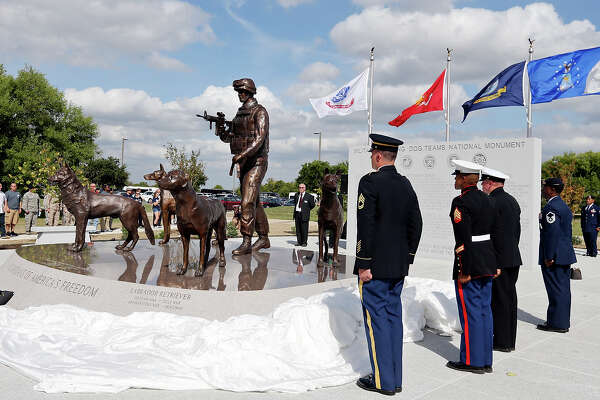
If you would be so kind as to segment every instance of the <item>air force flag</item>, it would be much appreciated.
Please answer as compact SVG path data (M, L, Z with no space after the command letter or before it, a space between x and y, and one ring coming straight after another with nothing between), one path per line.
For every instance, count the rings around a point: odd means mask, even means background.
M596 94L600 94L600 47L596 47L553 56L532 61L528 65L528 71L533 103L549 102L556 99Z
M322 98L310 98L309 101L317 113L318 117L322 118L329 115L347 115L355 111L364 110L368 110L367 101L367 87L369 72L368 67L359 75L339 89Z
M468 113L474 110L491 107L512 106L523 106L523 74L525 62L521 62L510 66L501 72L495 77L472 99L466 102L462 105L464 112L463 123L466 118Z

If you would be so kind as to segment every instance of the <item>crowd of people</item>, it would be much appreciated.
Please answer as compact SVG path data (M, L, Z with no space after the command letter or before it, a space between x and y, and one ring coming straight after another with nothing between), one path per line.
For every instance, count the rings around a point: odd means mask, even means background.
M518 247L521 233L520 207L516 199L503 189L508 176L501 172L465 160L454 160L455 189L461 193L452 200L449 214L455 238L453 273L458 314L462 330L458 360L447 362L446 366L455 370L477 374L493 373L493 351L510 352L515 350L517 333L517 302L516 283L522 262ZM358 275L358 283L372 372L355 383L362 389L390 396L402 391L402 360L403 332L401 294L405 278L417 252L422 230L422 220L417 197L408 179L398 173L394 165L398 149L402 141L382 135L371 134L371 164L374 171L362 177L359 184L357 202L357 236L354 274ZM548 305L545 323L537 325L537 329L548 332L567 333L570 327L571 293L570 289L571 267L576 261L572 240L572 212L559 195L565 186L559 177L544 180L542 194L547 202L539 217L540 230L539 263L548 298ZM582 213L582 230L587 233L588 255L596 256L595 242L598 229L598 211L590 195ZM482 191L476 185L481 181Z

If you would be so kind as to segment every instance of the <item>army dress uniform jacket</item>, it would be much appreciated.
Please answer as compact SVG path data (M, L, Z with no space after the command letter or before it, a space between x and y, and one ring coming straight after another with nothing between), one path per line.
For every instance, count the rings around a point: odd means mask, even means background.
M581 209L581 224L582 232L591 232L596 231L596 228L600 227L600 207L593 203L588 207L587 205Z
M457 279L460 271L463 275L469 275L474 279L481 277L495 275L498 267L495 250L491 240L491 235L501 235L498 229L497 214L488 196L474 185L463 189L461 194L453 199L450 213L455 237L455 256L453 270L453 280Z
M381 167L378 171L367 174L361 178L358 188L357 215L357 242L354 274L358 274L358 269L370 269L374 279L400 279L408 275L409 265L413 263L415 254L420 240L422 229L422 219L417 197L409 181L406 177L399 174L393 165Z
M577 262L572 243L572 212L559 195L551 198L543 209L540 215L540 234L539 257L539 265L543 266L545 260L553 260L556 265L570 265Z
M496 251L497 260L499 268L510 268L522 265L522 261L519 249L519 244L521 231L520 216L521 210L518 203L514 197L507 193L501 187L492 191L489 196L496 211L498 219L498 226L496 232L492 232L492 242Z

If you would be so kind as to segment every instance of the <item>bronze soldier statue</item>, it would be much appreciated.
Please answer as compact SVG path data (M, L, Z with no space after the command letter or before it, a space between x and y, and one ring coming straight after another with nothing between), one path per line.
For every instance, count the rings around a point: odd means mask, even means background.
M260 185L268 167L269 135L269 117L267 111L254 97L256 90L253 80L248 77L233 81L233 89L238 92L238 97L242 105L231 122L225 121L223 113L219 113L217 117L209 116L205 113L202 117L211 122L216 122L216 133L222 141L230 144L231 153L234 154L230 176L236 163L240 182L241 198L241 210L240 231L243 236L242 244L231 252L235 255L247 254L260 249L270 247L270 242L268 237L269 227L268 220L259 198ZM259 236L255 243L251 244L252 237L255 230Z

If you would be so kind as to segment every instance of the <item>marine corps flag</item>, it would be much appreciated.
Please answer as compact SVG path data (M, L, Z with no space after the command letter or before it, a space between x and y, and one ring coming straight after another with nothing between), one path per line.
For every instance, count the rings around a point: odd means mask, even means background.
M497 75L474 97L462 105L464 112L463 123L470 111L491 107L512 106L524 106L523 95L523 74L525 61L511 65Z
M426 112L443 110L444 106L445 80L446 70L444 70L429 89L422 95L416 103L402 111L401 115L400 115L393 120L389 122L390 125L398 127L408 120L412 115Z

